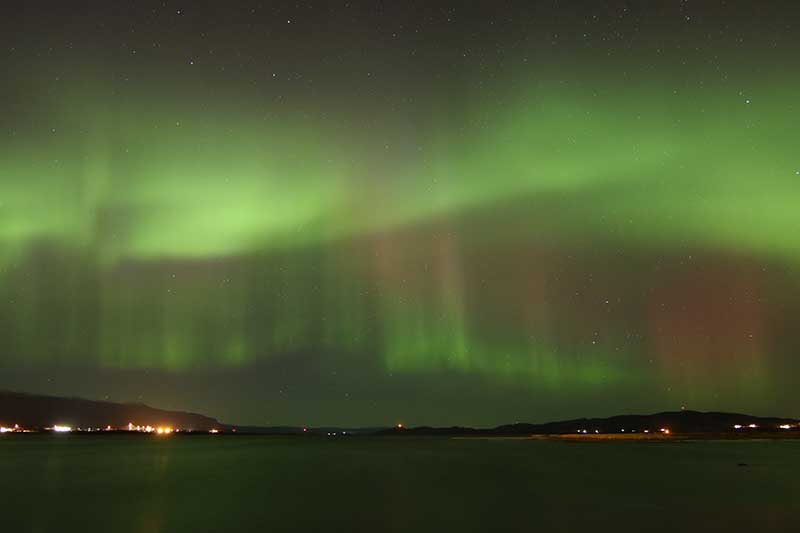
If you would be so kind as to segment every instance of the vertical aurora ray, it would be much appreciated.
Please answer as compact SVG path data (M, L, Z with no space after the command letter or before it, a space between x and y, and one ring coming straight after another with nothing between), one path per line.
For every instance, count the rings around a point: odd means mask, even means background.
M755 161L742 166L730 161L715 168L686 153L700 140L639 136L633 124L618 124L632 112L624 108L600 112L551 97L547 103L496 119L496 128L438 154L452 154L445 164L423 165L418 173L406 166L405 184L372 187L382 208L353 216L347 213L360 181L348 178L347 162L358 155L320 155L316 147L300 153L284 134L280 148L267 140L264 154L255 141L230 143L159 133L148 143L140 139L136 158L95 139L79 164L32 168L10 160L8 179L3 180L5 263L36 261L34 243L43 243L55 262L68 261L75 270L89 267L98 296L91 299L104 339L83 352L95 354L105 366L181 368L198 365L241 364L277 353L327 348L342 351L378 350L390 371L422 369L491 373L491 367L528 369L522 373L552 381L557 374L576 375L574 367L559 372L559 342L536 330L522 336L544 341L496 351L519 353L502 363L492 347L498 338L484 342L469 303L481 289L465 272L464 250L481 249L489 227L516 247L545 231L571 241L586 233L627 246L637 246L644 227L664 245L683 248L687 235L757 254L763 246L793 262L797 250L784 237L768 232L758 241L749 230L756 225L792 225L797 217L788 206L798 196L787 179L776 176L775 163L763 165L774 184L754 198L778 209L741 209L739 203L754 187L746 177L759 169ZM677 193L669 170L686 164L696 160L695 173L713 169L688 197ZM305 259L260 270L258 256L266 263L297 248L311 251ZM368 258L345 243L362 240L375 244L375 279L370 278ZM28 303L18 310L19 322L34 323L42 313ZM562 125L575 115L583 116L582 138ZM248 309L269 318L256 335ZM473 234L470 227L471 212L490 222ZM244 261L251 263L249 278L243 281L236 265ZM15 327L25 353L32 333ZM639 197L652 189L666 191L651 202ZM437 191L429 204L424 185L430 179ZM530 198L531 212L522 213L514 204ZM254 127L251 139L277 137ZM539 198L550 198L541 215L535 210ZM514 298L495 283L486 288ZM524 322L508 326L512 338ZM530 307L541 310L548 303L532 301ZM438 234L433 240L424 234L429 226ZM746 224L736 219L736 212L747 214ZM769 150L778 155L782 147L771 144ZM453 221L446 228L431 220ZM50 206L33 200L51 197ZM63 343L78 350L75 339ZM612 135L618 126L625 136ZM206 273L192 277L193 268Z
M590 30L594 17L553 30L539 3L535 16L523 24L503 20L487 30L478 16L457 33L392 30L405 44L388 46L362 27L340 46L326 23L308 30L306 47L283 26L253 37L259 46L244 46L238 33L251 19L205 32L192 51L216 49L201 62L159 30L131 53L139 32L126 41L124 57L95 51L95 43L73 58L9 45L1 109L9 117L0 137L0 370L48 375L55 369L169 377L185 382L202 375L254 375L253 399L272 389L289 390L318 378L322 386L304 393L322 404L345 384L364 382L377 412L385 394L408 395L434 380L454 399L470 387L529 408L546 396L624 409L642 399L720 408L750 401L796 408L790 384L800 343L793 322L800 304L800 171L795 37L767 6L758 34L725 10L716 33L684 28L685 18L633 9ZM650 24L647 42L624 24L634 16ZM26 379L9 378L8 387L26 387Z

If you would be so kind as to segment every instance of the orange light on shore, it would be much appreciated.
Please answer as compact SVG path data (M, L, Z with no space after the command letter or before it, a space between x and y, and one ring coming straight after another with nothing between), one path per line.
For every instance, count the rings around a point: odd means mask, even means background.
M154 433L162 435L175 433L183 431L182 429L178 428L174 428L170 426L164 426L156 427L148 425L145 426L137 425L131 421L126 427L128 431L134 432L147 433Z
M214 434L218 434L219 432L219 430L217 429L211 429L209 432L209 433Z

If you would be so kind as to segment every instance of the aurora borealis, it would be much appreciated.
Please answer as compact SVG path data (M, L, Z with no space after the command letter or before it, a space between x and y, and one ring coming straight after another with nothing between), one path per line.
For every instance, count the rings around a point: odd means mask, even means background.
M2 21L0 125L0 388L109 399L199 411L233 422L257 424L492 424L676 408L719 409L800 417L796 375L800 369L800 7L790 2L380 2L262 2L210 6L176 2L138 2L130 6L39 4L7 8Z

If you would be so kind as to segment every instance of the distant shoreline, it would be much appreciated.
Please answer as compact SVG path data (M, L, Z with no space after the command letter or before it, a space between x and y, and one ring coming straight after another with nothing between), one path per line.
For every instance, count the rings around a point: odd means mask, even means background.
M725 433L686 433L666 435L637 433L625 434L535 434L528 435L456 434L410 434L406 435L369 433L328 435L317 433L302 434L287 433L228 432L216 434L201 431L176 433L169 435L162 435L124 431L74 432L67 434L60 434L49 431L30 431L22 433L10 433L0 436L0 444L6 439L42 438L67 439L100 438L113 439L123 437L162 441L205 436L210 439L223 439L253 437L264 438L288 438L300 440L324 440L337 441L351 439L364 440L411 441L428 440L544 441L577 443L640 442L663 443L697 441L753 441L800 440L800 431L779 432Z
M769 432L749 433L744 434L728 433L696 433L674 434L667 436L656 434L589 434L585 435L579 434L524 435L498 436L487 435L483 436L452 436L457 439L518 440L557 441L572 442L599 442L622 441L658 442L699 441L718 441L722 440L741 441L784 440L800 440L800 432L789 432L783 433Z
M460 426L435 427L429 426L410 426L401 421L390 427L370 426L359 427L315 426L277 426L265 427L224 423L210 416L188 412L164 410L141 404L121 404L111 402L37 395L0 390L0 433L36 432L47 431L88 434L153 433L160 437L174 433L189 434L256 434L328 437L361 436L433 437L540 438L576 441L640 440L654 441L684 439L775 439L800 438L800 419L792 418L756 416L742 413L695 411L691 410L667 411L650 414L624 414L601 418L581 418L540 423L518 422L487 428Z

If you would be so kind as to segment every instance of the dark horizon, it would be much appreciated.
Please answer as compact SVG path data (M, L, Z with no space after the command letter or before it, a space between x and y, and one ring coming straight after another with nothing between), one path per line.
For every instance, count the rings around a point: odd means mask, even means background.
M797 438L800 433L800 419L780 416L759 416L745 413L709 412L686 410L645 413L621 413L600 417L582 417L560 420L531 420L508 421L484 427L477 426L409 425L402 422L385 426L354 425L346 427L331 425L310 426L302 424L293 424L278 426L252 426L232 424L215 418L207 413L195 413L165 410L139 403L117 403L76 398L66 398L0 390L0 426L5 432L13 428L19 432L30 430L39 431L59 425L67 431L112 433L127 432L155 432L160 428L168 431L234 434L308 435L312 436L341 431L341 435L426 436L464 435L469 436L588 434L588 436L616 434L620 436L642 433L654 437L668 437L682 434L709 435L727 434L741 438L754 438L773 433L788 438Z

